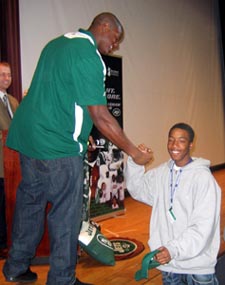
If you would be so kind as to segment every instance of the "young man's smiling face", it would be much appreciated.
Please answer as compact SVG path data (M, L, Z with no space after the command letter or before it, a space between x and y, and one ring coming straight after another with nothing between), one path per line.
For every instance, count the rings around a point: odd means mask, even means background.
M193 144L190 140L189 133L185 130L177 128L174 128L169 135L168 139L167 148L171 158L172 159L174 160L176 165L181 167L186 165L190 161L191 157L190 155L190 151L193 145Z

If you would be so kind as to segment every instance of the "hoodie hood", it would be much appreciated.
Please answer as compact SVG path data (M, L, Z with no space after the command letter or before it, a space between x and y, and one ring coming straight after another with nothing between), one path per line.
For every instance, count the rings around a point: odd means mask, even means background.
M199 169L205 168L209 169L210 165L211 164L209 160L201 158L192 157L192 161L187 164L183 167L181 167L183 171L189 170L195 168L195 169L197 168L201 168ZM174 162L171 158L168 162L168 166L170 169L173 168Z

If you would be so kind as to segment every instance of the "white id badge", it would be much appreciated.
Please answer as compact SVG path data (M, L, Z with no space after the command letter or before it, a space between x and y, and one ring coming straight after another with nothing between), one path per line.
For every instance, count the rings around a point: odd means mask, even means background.
M174 223L176 221L176 217L173 211L172 206L168 211L168 215L171 223Z

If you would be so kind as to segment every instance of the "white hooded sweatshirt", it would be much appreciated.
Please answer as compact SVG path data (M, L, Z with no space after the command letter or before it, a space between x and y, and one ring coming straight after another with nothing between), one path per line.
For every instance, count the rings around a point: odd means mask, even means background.
M126 185L129 192L133 198L152 206L152 211L150 225L150 238L148 243L152 251L163 245L168 249L172 259L168 264L157 267L162 271L184 274L211 274L215 272L215 267L220 244L220 220L221 190L209 169L210 161L200 158L193 158L193 161L175 172L174 167L174 161L170 160L156 168L145 172L144 166L136 165L129 156L125 171Z

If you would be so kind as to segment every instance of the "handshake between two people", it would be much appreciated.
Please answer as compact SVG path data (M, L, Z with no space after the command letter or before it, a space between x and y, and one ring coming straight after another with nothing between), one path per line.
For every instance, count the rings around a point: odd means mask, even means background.
M144 165L146 170L152 162L153 160L153 151L148 147L144 144L142 143L135 147L135 146L131 144L132 145L130 149L129 147L130 152L125 150L129 156L130 155L135 163L140 165ZM98 147L95 142L92 136L90 134L89 138L88 147L88 151L95 151Z
M142 144L139 144L137 148L138 148L140 154L140 158L133 158L134 162L138 164L146 166L145 167L145 171L147 171L149 169L152 162L154 158L153 156L153 152L151 148L147 147L145 144L141 143Z

